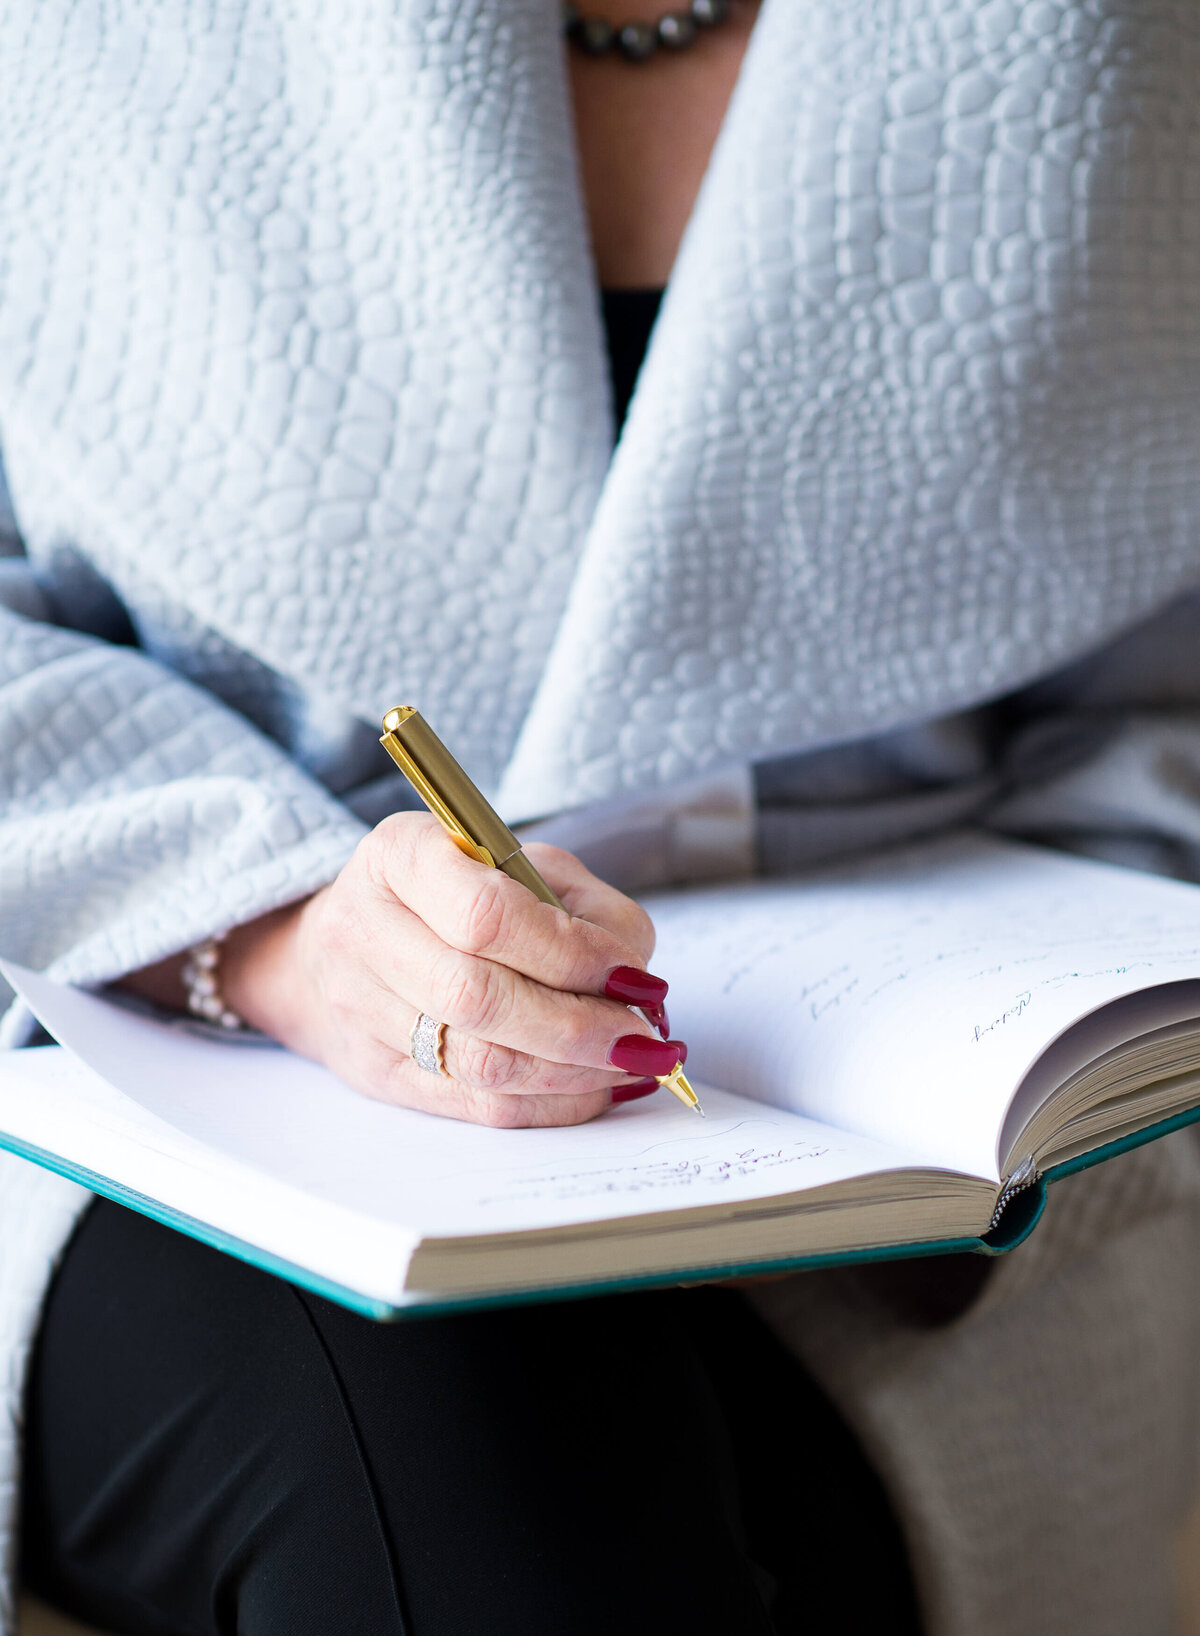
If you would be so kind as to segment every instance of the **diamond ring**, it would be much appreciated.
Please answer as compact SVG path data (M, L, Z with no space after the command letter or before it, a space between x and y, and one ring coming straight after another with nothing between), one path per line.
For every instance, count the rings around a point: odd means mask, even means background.
M445 1023L421 1011L416 1018L410 1032L411 1053L412 1059L417 1066L427 1072L447 1078L451 1077L445 1065L443 1050Z

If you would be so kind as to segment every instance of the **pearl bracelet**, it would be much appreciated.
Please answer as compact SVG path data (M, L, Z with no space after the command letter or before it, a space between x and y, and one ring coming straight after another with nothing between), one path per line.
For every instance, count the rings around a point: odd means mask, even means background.
M188 950L182 976L189 1012L230 1031L245 1027L243 1019L226 1004L220 990L218 971L221 944L226 934L205 939Z

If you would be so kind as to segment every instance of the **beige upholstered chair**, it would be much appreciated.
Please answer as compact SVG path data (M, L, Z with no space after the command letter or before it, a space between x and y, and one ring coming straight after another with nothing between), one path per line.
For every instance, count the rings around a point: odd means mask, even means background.
M1200 1503L1197 1503L1182 1531L1177 1546L1177 1560L1180 1594L1180 1636L1200 1636Z
M109 1636L109 1633L102 1633L81 1625L50 1609L34 1598L26 1596L21 1599L18 1636Z

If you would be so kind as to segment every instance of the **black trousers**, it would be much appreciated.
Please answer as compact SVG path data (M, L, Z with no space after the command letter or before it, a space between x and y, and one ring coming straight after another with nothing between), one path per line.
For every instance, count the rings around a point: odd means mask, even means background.
M734 1291L698 1288L379 1325L351 1314L103 1201L85 1215L52 1288L33 1365L27 1426L23 1568L28 1584L69 1613L130 1636L708 1636L762 1636L868 1630L907 1636L919 1629L904 1550L878 1481L830 1406Z

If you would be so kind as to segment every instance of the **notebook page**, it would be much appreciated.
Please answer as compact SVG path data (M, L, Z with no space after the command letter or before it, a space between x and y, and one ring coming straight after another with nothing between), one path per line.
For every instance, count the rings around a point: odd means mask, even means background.
M35 973L4 962L3 972L52 1034L89 1067L158 1119L223 1157L329 1203L422 1236L457 1236L555 1226L783 1193L904 1166L908 1156L793 1115L714 1090L705 1093L707 1120L701 1120L666 1094L623 1106L582 1127L494 1131L374 1102L346 1087L324 1069L273 1046L150 1018L86 992L56 984Z
M961 834L793 880L759 882L646 898L658 932L653 968L670 981L671 1029L690 1044L689 1071L756 1098L914 1150L929 1161L998 1181L998 1146L1009 1102L1034 1060L1063 1030L1099 1005L1151 985L1200 976L1200 888L1030 847Z
M392 1305L401 1296L406 1268L418 1243L410 1231L377 1221L367 1221L355 1211L293 1189L186 1135L128 1098L60 1047L0 1052L0 1145L44 1153L65 1165L81 1181L80 1170L111 1183L328 1280Z
M1186 1025L1190 1040L1200 1031L1200 979L1163 984L1122 997L1094 1012L1065 1032L1038 1058L1024 1078L1006 1113L1000 1146L1002 1156L1019 1140L1021 1130L1049 1093L1098 1060L1134 1040Z

